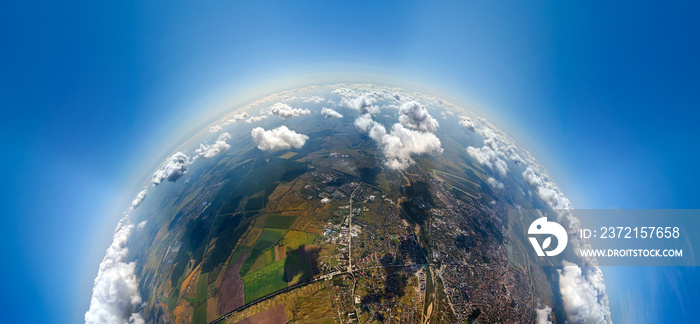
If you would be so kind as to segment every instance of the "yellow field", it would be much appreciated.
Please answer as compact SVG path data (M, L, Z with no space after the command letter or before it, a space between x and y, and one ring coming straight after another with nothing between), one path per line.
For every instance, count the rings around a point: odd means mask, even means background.
M297 155L299 153L295 152L288 152L280 156L280 158L287 159L291 158Z
M282 239L281 244L286 246L288 251L292 251L297 249L303 245L311 245L316 235L294 230L289 230Z
M261 234L262 232L262 228L256 227L252 227L247 234L240 244L244 246L249 246L247 247L253 246Z

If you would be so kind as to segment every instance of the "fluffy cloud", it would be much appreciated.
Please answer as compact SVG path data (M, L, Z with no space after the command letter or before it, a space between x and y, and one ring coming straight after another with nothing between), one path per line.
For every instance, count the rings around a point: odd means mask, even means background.
M263 119L268 118L268 116L264 115L260 115L262 116L257 116L251 117L245 121L245 122L249 124L255 122L259 121Z
M148 221L146 220L145 220L141 222L137 225L137 230L142 230L144 228Z
M563 270L558 270L559 274L559 283L563 304L568 323L606 323L610 322L609 313L607 305L607 298L601 301L601 296L605 296L605 288L602 282L602 276L598 275L600 271L597 267L591 268L587 275L583 274L582 268L572 263L564 261L564 265Z
M354 125L359 129L364 131L368 131L375 123L369 113L366 113L361 115L354 121Z
M472 157L479 163L487 166L491 169L497 171L500 176L505 177L507 173L508 169L507 165L504 161L499 158L497 152L490 147L486 146L479 148L475 148L470 145L467 149L467 153Z
M550 182L547 177L540 176L532 167L527 167L523 174L522 174L526 182L535 190L538 195L547 205L553 209L570 209L571 207L569 200L559 191L559 189Z
M318 104L326 100L325 99L325 98L318 96L312 96L310 97L306 97L302 100L305 102L312 102L316 104Z
M379 144L386 159L385 164L389 168L397 170L403 170L415 162L410 155L417 154L437 154L442 153L441 142L434 134L426 132L418 131L406 128L399 123L394 124L390 132L387 132L384 126L372 120L371 115L367 113L358 117L355 121L355 126L364 131L368 131L370 137Z
M536 310L536 323L539 324L551 324L553 323L550 316L552 311L551 307L550 307L546 305L538 305L538 307Z
M131 208L133 209L137 207L142 203L145 198L147 194L147 189L143 189L137 194L136 198L132 201Z
M461 116L461 119L458 124L468 129L473 132L475 131L475 125L472 121L472 120L465 116Z
M436 130L439 126L438 121L430 115L426 108L425 108L415 101L411 101L402 104L399 110L399 122L405 126L423 131L432 132Z
M559 270L560 278L560 293L564 302L566 316L568 321L572 323L610 323L609 301L607 296L602 272L597 265L597 260L593 257L581 257L582 264L587 266L582 268L564 260L564 270ZM525 180L542 200L547 205L558 213L557 221L566 228L569 233L578 233L581 228L580 220L571 212L571 205L569 201L538 165L531 163L522 174ZM590 248L590 242L575 235L570 235L570 242L576 250L583 248Z
M338 105L357 110L362 114L368 113L375 114L379 112L379 108L372 105L373 101L365 96L361 95L354 98L349 98L345 97L341 98L340 104Z
M104 258L99 267L98 274L94 281L93 290L89 310L84 314L85 322L89 324L122 324L126 323L135 324L145 323L142 317L137 311L142 301L138 291L138 281L135 274L135 262L127 263L123 261L128 252L126 244L134 228L127 216L119 222L114 234L112 243L107 250Z
M173 182L182 177L187 171L189 163L187 155L181 152L177 152L170 157L161 168L158 169L154 174L152 178L152 183L155 185L159 185L163 180L167 180Z
M242 120L249 116L248 115L246 112L242 112L233 116L233 117L225 121L222 125L229 125L241 120Z
M387 157L386 165L393 169L400 170L404 169L415 162L411 157L412 154L424 154L422 153L435 154L442 153L441 143L435 134L408 129L397 123L393 125L390 134L385 134L383 127L375 129L370 129L370 136L377 139L382 138L378 141L382 146L386 159Z
M222 127L219 125L214 125L209 128L209 132L214 133L215 133L222 130Z
M197 157L209 158L213 157L230 148L230 145L226 141L233 137L227 132L221 134L213 144L205 144L207 143L200 144L199 148L195 150L195 155L193 159L199 158Z
M486 182L487 182L488 185L496 189L504 189L505 187L503 183L499 181L492 177L489 177Z
M309 109L293 108L287 104L281 103L274 103L269 109L269 113L277 116L281 118L287 118L299 116L311 113Z
M323 107L321 111L321 114L326 118L341 118L344 116L331 108Z
M332 93L340 95L342 97L349 98L353 97L357 97L359 94L355 91L351 89L347 88L340 88L333 90Z
M292 147L299 149L303 146L308 138L306 135L300 134L288 129L285 125L280 127L267 131L260 127L257 127L252 130L251 135L258 148L264 151L270 150L271 151L275 151L284 149L288 149Z

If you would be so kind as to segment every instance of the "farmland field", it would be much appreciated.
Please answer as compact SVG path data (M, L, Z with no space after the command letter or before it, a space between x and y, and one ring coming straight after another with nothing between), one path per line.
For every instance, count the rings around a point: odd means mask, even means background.
M282 229L268 228L264 228L262 233L253 247L255 249L259 249L263 251L269 248L273 245L280 241L284 236L287 230Z
M198 283L197 288L194 306L195 306L194 313L193 323L200 323L207 324L207 316L206 312L207 306L208 280L208 273L204 273L200 275Z
M287 278L285 278L289 285L291 285L307 280L313 276L313 269L310 260L302 258L299 253L299 250L296 250L288 255L286 261L286 272Z
M280 229L268 228L264 228L256 243L254 244L250 254L246 259L243 264L240 270L241 276L244 276L251 268L256 261L263 253L274 245L278 242L285 236L286 230Z
M312 244L314 239L316 235L304 232L293 230L291 230L286 233L281 242L281 244L286 246L288 251L292 251L298 249L300 246Z
M250 302L287 287L288 285L284 277L285 269L284 271L285 260L279 260L259 270L250 272L243 277L245 293L244 295L246 304Z
M265 225L266 229L267 228L288 229L292 224L296 218L296 216L290 216L284 215L272 214L268 216Z
M273 249L268 249L263 252L255 261L251 267L249 271L255 271L260 269L270 264L274 261L274 254Z
M242 297L243 292L242 287L242 280L238 272L244 260L250 252L249 248L235 252L226 270L217 307L218 314L224 314L243 305L244 301Z

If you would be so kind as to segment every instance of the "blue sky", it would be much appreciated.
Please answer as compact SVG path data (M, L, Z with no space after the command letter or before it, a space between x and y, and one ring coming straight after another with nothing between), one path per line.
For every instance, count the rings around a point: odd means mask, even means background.
M700 11L697 3L670 3L585 1L577 4L538 1L514 2L337 2L320 3L301 1L275 3L256 1L205 3L182 2L102 3L72 1L39 3L11 1L0 12L0 86L2 151L1 240L5 255L0 277L5 293L0 299L12 309L7 322L29 319L51 323L79 323L88 306L92 281L120 214L159 161L213 114L221 102L285 88L285 84L310 82L333 75L377 73L433 87L478 106L482 113L532 152L577 208L700 208L697 193L700 132L697 126L700 104ZM694 269L627 269L612 269L608 283L613 310L630 310L621 301L645 296L644 305L666 303L677 292L663 282L698 283L700 272ZM678 295L685 311L667 312L667 319L689 320L688 310L698 306L697 291L687 290ZM653 281L655 289L629 288L636 283L628 278Z

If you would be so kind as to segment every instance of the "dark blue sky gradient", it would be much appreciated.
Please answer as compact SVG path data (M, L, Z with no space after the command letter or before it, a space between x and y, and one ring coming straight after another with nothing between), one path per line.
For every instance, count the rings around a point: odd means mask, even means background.
M117 220L147 175L182 140L211 116L211 107L236 92L298 75L312 80L314 73L332 70L386 74L429 85L471 103L535 155L577 208L700 208L697 192L700 131L697 126L700 115L700 11L697 3L632 2L621 4L593 0L579 3L532 1L525 3L475 1L382 3L289 1L278 3L254 1L208 3L194 2L99 3L79 1L45 2L9 1L0 12L0 101L2 105L2 197L0 225L5 256L0 273L3 305L12 310L2 320L56 323L79 323L88 306L92 282ZM629 289L630 281L608 282L613 311L646 306L620 303L644 295L646 303L665 303L672 290ZM666 276L652 268L611 271L612 278L643 276L657 281L654 287L662 287ZM688 290L680 297L687 311L668 312L667 319L686 320L698 302L697 291ZM698 282L698 270L668 270L681 282ZM284 90L280 84L266 91Z

